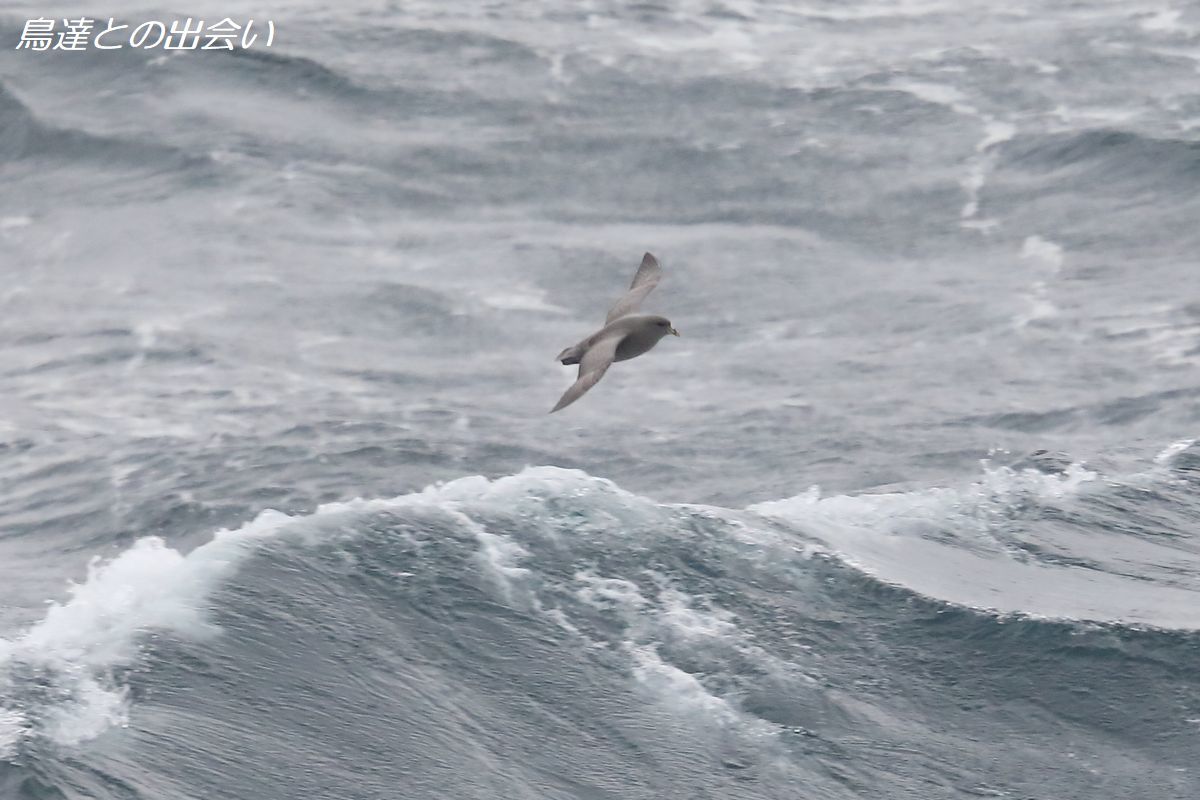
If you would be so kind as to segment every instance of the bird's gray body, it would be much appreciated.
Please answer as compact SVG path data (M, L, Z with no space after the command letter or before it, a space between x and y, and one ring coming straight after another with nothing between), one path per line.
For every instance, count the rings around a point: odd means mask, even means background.
M565 365L580 364L577 380L569 387L551 412L557 411L575 401L598 382L613 362L627 360L649 351L667 334L679 335L668 320L661 316L636 313L642 301L657 285L661 277L661 268L652 254L646 253L628 292L609 310L604 327L574 345L563 350L556 358Z
M558 359L566 366L580 363L582 355L599 340L609 336L620 336L621 340L617 347L613 361L624 361L642 354L650 350L665 336L671 333L671 322L663 317L655 315L635 315L631 314L617 319L575 345L564 350L559 354Z

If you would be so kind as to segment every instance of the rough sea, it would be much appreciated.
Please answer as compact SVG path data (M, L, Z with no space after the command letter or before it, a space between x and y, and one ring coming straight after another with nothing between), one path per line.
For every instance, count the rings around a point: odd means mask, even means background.
M795 0L194 1L172 6L6 1L0 9L0 799L5 800L717 800L1168 799L1200 798L1200 225L1200 3L1132 0ZM83 15L121 21L230 18L275 23L274 44L226 51L16 49L26 19ZM553 355L597 328L647 250L663 261L666 279L645 304L680 330L557 415L546 413L575 375Z

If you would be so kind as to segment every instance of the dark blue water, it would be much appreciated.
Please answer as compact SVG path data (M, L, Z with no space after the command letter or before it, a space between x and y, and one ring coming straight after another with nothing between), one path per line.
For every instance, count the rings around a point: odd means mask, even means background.
M290 3L275 14L276 45L238 53L137 51L34 53L13 48L24 20L47 12L21 1L0 11L0 745L0 796L18 798L1047 798L1194 798L1200 791L1200 445L1200 290L1197 179L1200 174L1200 6L1179 4L673 2L659 3ZM552 356L596 327L647 249L662 259L666 277L645 308L668 316L684 335L615 368L578 404L546 415L572 377ZM232 0L175 9L182 16L263 15ZM139 21L165 15L121 2L103 12Z

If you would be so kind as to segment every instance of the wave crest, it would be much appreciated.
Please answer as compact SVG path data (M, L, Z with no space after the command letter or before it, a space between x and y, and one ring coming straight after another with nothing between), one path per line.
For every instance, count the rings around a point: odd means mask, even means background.
M219 531L211 541L185 554L147 536L110 561L93 560L86 576L40 622L12 639L0 640L0 751L12 756L31 735L64 746L77 745L130 718L126 671L140 658L149 634L201 641L219 631L210 616L212 594L270 540L292 548L305 569L329 569L327 561L353 565L321 579L339 581L359 572L403 590L393 598L428 607L465 591L490 595L492 602L550 626L589 648L620 656L624 667L654 700L683 714L717 710L747 736L770 714L760 686L744 676L766 674L772 687L802 685L816 662L790 644L783 659L744 625L763 611L755 607L739 618L738 606L770 600L793 606L827 591L825 581L835 580L854 602L871 602L872 613L891 614L912 601L935 609L987 609L992 621L1014 613L1037 625L1038 619L1200 629L1193 590L1128 577L1096 561L1068 557L1075 511L1081 527L1092 525L1082 505L1112 489L1096 472L1071 463L1060 471L990 467L972 484L879 494L822 497L818 489L741 511L705 506L660 504L577 470L537 466L498 480L470 476L400 497L329 504L298 518L268 510L240 529ZM1187 448L1182 442L1159 460L1176 463Z

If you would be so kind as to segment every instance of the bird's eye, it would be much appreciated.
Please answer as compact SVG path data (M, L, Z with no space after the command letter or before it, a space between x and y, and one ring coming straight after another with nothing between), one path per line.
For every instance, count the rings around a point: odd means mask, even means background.
M665 327L667 323L662 321L658 322L657 325L661 327Z

